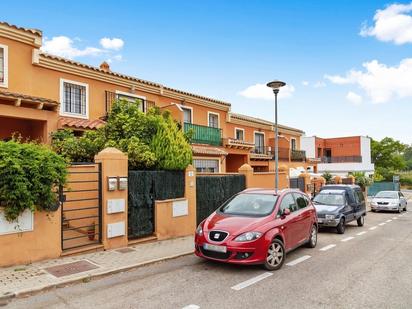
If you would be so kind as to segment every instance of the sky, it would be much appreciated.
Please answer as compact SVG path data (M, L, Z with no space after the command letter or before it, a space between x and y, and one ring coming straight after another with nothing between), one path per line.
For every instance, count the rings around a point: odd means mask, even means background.
M232 0L126 1L61 1L17 1L7 2L0 13L0 20L28 28L36 28L43 31L43 50L81 62L97 66L104 60L110 62L111 70L232 103L232 111L274 121L274 98L265 84L274 79L285 81L288 85L279 91L279 123L305 130L308 136L331 137L365 135L378 139L389 136L412 144L412 2L369 1L365 0L319 1Z

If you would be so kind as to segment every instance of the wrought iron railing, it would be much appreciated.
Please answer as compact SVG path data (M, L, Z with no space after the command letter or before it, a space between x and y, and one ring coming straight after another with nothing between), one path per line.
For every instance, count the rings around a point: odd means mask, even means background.
M112 108L113 103L119 98L117 94L114 92L109 91L105 91L105 102L106 112L106 116L108 115ZM136 98L136 100L140 101L141 103L141 110L146 113L150 108L155 107L155 103L156 102L152 101L141 99Z
M191 142L193 143L206 144L218 146L222 146L222 129L188 123L184 123L184 132L186 133L191 132Z
M255 146L251 151L252 154L260 154L267 155L272 157L272 159L275 159L275 148L270 146ZM278 156L279 160L284 160L288 161L289 159L289 148L285 148L279 147L278 150Z
M336 156L326 157L326 156L320 158L320 163L361 163L362 161L362 156Z
M294 161L298 161L305 162L306 160L306 152L303 150L291 150L291 160Z

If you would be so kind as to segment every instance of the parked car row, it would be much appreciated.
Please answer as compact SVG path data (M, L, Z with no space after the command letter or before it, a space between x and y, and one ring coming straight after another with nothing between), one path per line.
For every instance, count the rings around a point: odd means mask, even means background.
M337 233L343 234L345 230L345 225L356 220L358 226L363 226L366 214L366 204L361 187L354 185L328 185L323 187L317 196L311 201L308 196L300 191L292 189L286 189L277 191L266 189L248 189L237 194L232 197L201 223L197 227L195 235L195 254L203 258L237 264L262 264L267 270L276 270L282 267L288 252L303 245L313 249L317 243L318 231L319 227L331 227L336 228ZM385 201L394 199L394 195L386 193L376 197ZM398 195L397 206L406 209L406 205L401 199L404 195Z

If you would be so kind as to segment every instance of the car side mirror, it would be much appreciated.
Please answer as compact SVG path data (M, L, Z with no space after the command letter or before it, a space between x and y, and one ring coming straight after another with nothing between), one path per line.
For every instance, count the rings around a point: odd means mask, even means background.
M289 208L285 208L282 213L283 218L284 217L290 215L291 212Z

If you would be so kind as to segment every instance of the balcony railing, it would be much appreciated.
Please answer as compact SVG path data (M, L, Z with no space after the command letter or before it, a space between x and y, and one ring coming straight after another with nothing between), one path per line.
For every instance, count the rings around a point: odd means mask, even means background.
M251 151L252 154L263 155L264 155L271 157L274 161L275 157L275 149L274 147L266 146L255 146ZM278 156L279 160L286 161L290 160L289 159L289 148L283 148L279 147L278 150Z
M304 162L306 161L306 152L303 150L291 150L291 161L295 161Z
M108 115L112 108L113 103L118 99L118 95L114 92L109 91L105 91L105 102L106 112L106 116ZM150 108L155 107L155 102L137 98L135 99L141 102L141 110L146 113Z
M188 132L192 132L191 141L192 143L207 144L211 145L220 146L222 145L222 129L205 126L197 125L189 123L184 123L184 132L186 133Z
M326 157L326 156L320 158L320 163L361 163L362 161L362 156L338 156Z

